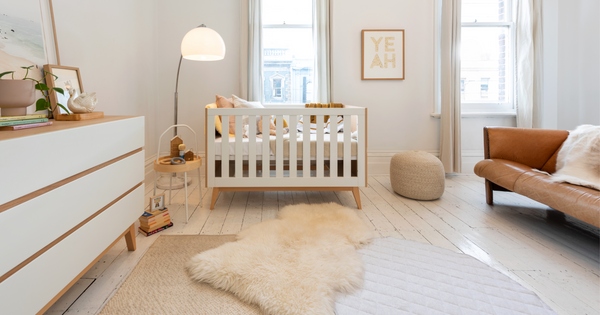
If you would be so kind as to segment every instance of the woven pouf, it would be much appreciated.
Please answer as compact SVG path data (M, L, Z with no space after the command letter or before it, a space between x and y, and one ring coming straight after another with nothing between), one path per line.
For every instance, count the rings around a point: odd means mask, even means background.
M444 192L445 184L445 175L444 168L440 160L431 154L423 151L408 151L395 154L392 158L390 166L390 176L391 184L395 192L405 197L420 200L432 200L440 198Z

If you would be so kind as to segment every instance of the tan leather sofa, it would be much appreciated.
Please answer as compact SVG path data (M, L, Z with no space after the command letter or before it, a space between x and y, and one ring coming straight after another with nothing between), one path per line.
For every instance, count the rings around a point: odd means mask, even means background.
M600 191L585 187L551 181L550 176L533 171L535 169L545 171L551 174L555 172L557 157L560 148L569 135L568 131L556 130L514 128L498 127L484 127L484 141L485 159L476 164L474 170L477 175L485 178L486 202L491 205L493 204L493 191L510 191L515 192L547 205L552 208L574 217L600 228Z

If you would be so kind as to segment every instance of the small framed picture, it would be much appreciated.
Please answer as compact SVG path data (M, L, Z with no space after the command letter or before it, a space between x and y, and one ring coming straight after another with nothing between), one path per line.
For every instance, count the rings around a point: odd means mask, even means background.
M404 53L404 29L373 29L371 30L362 30L361 37L362 44L361 75L362 80L405 80Z
M67 108L67 103L71 93L73 94L73 98L75 98L84 92L79 68L75 67L60 66L47 64L48 65L44 65L44 70L58 77L56 78L50 75L47 78L47 84L49 88L57 87L63 89L65 93L63 95L59 93L50 93L50 102L52 110L57 110L54 113L54 117L60 114L66 114L66 111L58 106L56 104L60 104Z
M157 195L150 198L150 211L156 211L160 210L164 208L164 204L165 194L163 193L164 194Z

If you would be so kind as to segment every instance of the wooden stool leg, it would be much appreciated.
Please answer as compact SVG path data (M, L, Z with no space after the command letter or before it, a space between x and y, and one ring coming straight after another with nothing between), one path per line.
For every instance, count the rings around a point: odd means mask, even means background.
M492 183L488 180L486 178L485 183L486 201L487 204L489 205L493 205L493 196Z
M357 204L358 209L362 209L361 201L360 198L360 194L359 187L353 187L352 190L352 192L354 196L355 200Z
M210 209L213 210L214 208L214 206L219 195L219 188L213 187L213 190L211 204Z
M128 251L132 251L136 250L136 233L135 224L132 224L129 228L125 235L125 239L128 250Z

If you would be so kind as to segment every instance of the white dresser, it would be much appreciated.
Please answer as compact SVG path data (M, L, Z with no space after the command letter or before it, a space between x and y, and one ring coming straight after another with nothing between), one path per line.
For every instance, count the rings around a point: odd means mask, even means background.
M74 122L68 121L55 121L52 126L15 131L0 131L0 314L31 314L42 313L49 307L122 237L126 238L129 250L135 250L135 222L144 211L144 117L108 116L101 119Z

